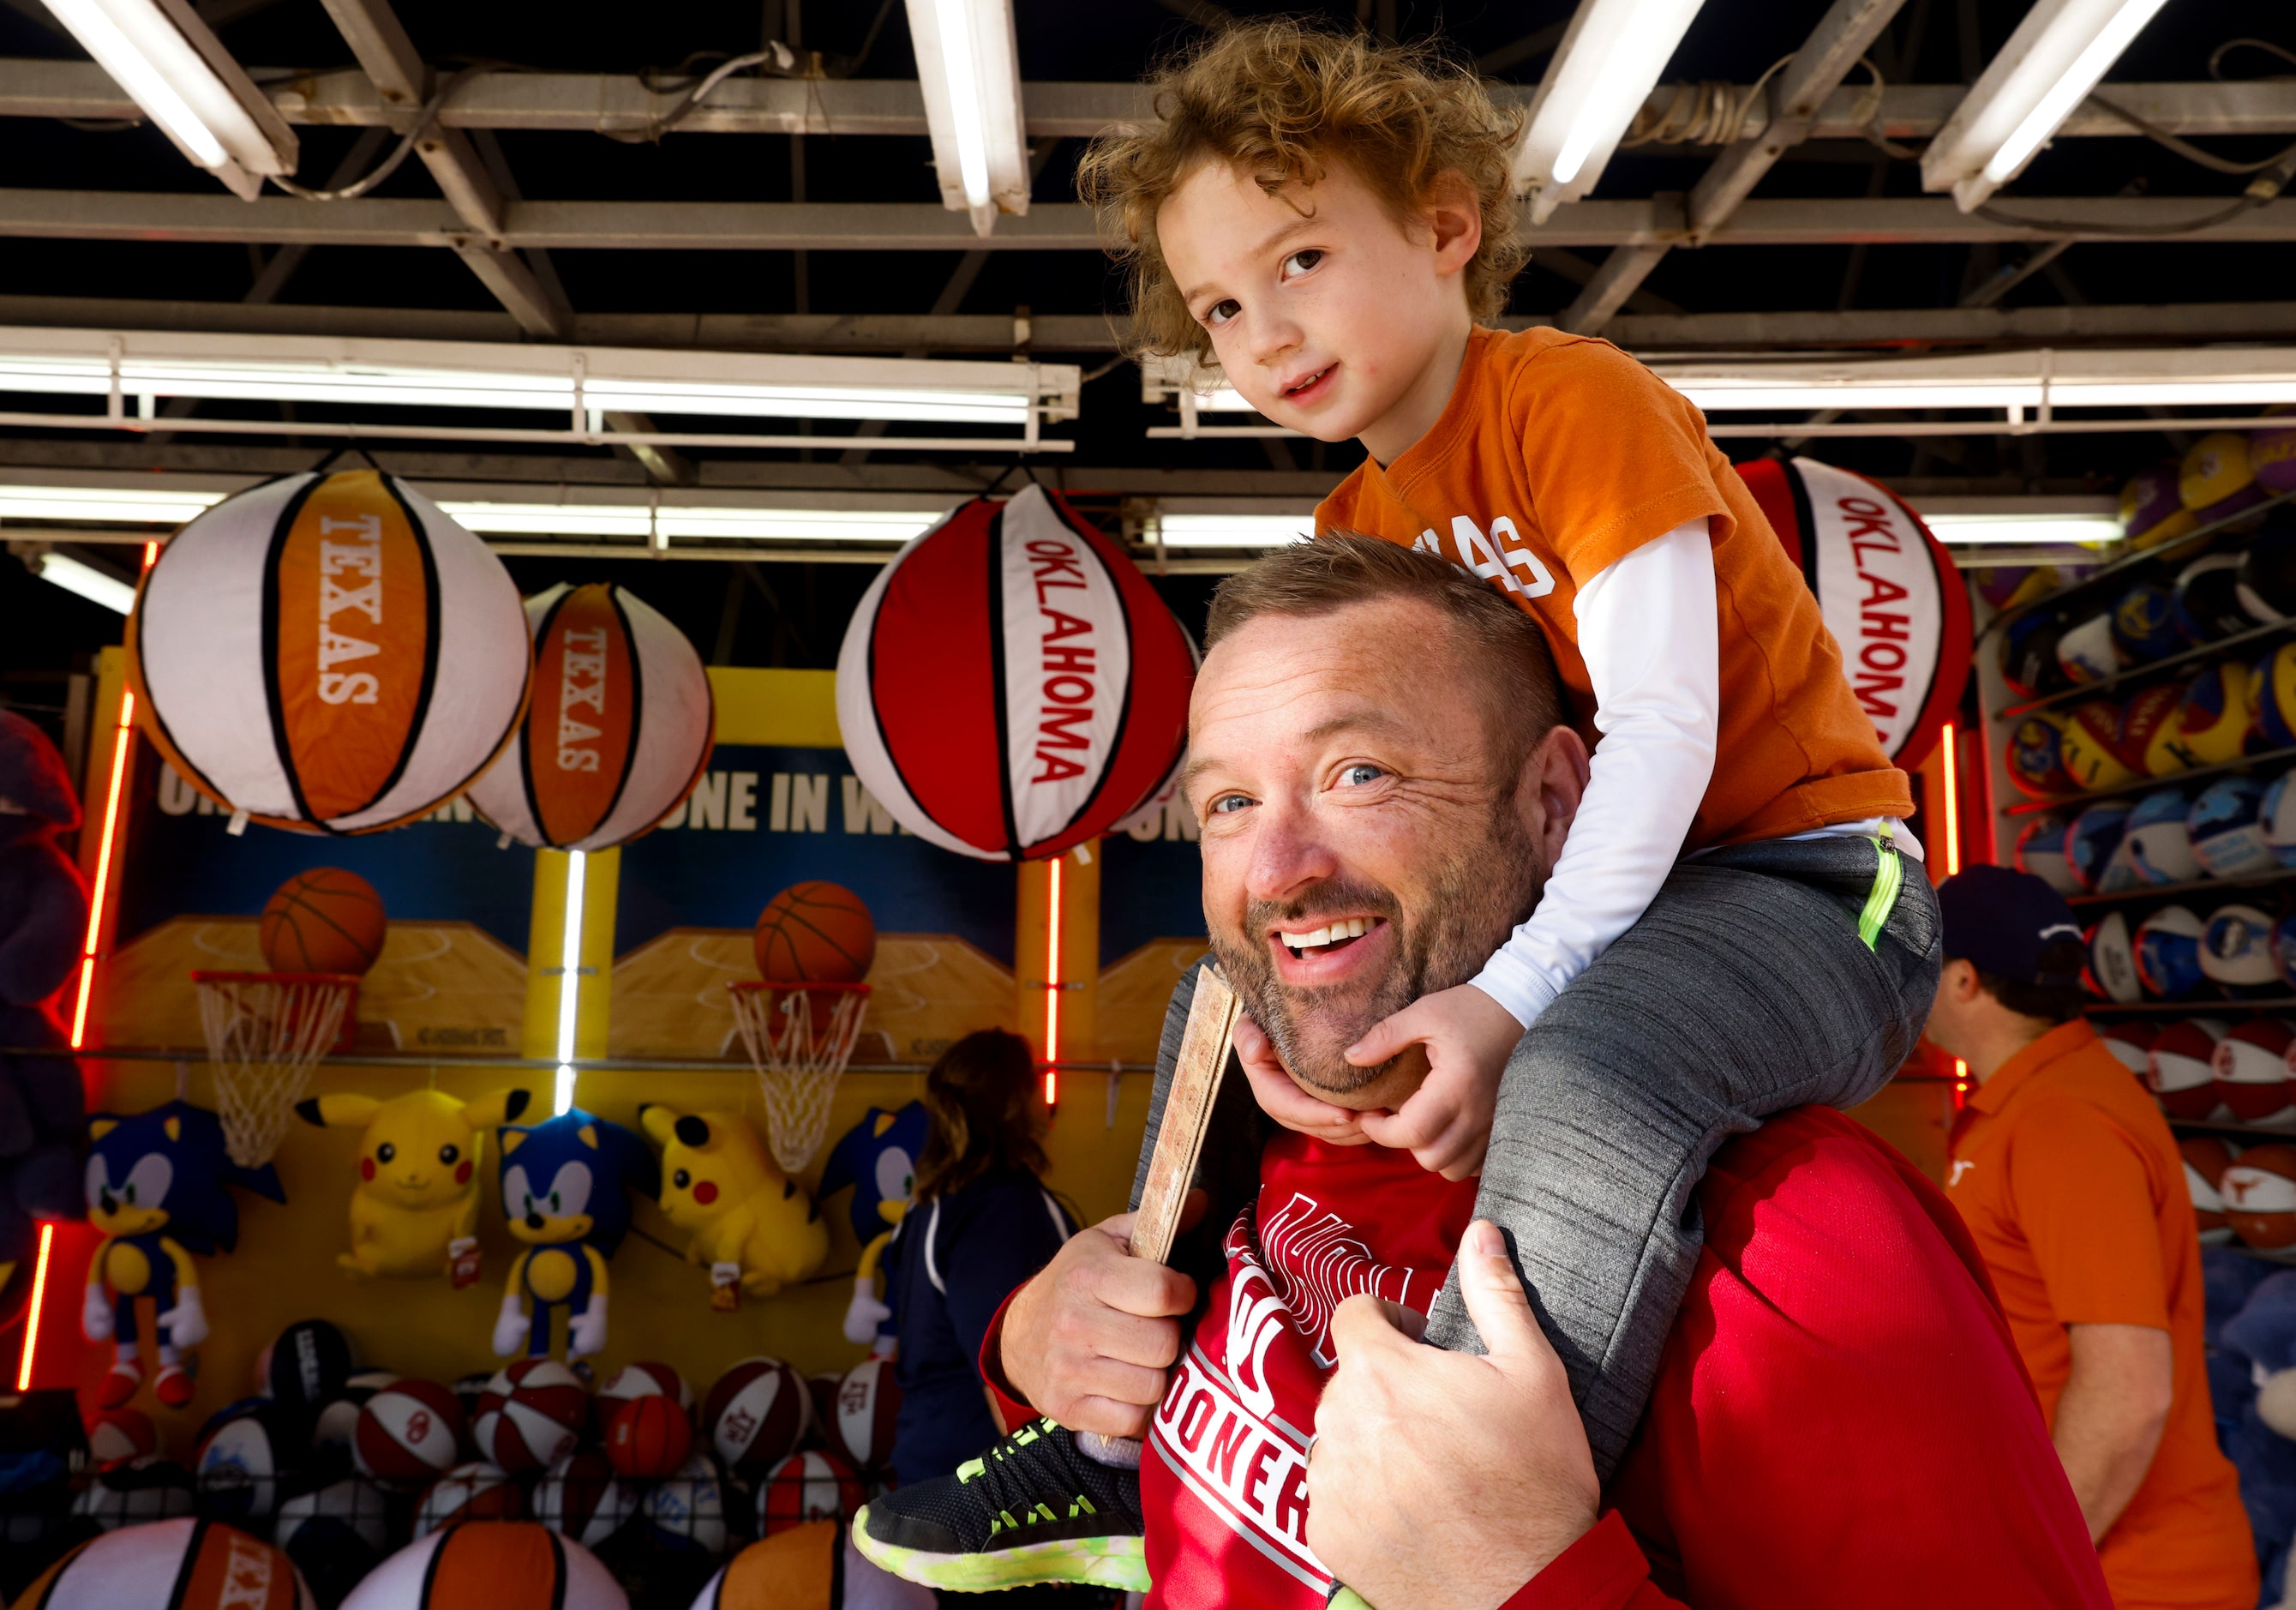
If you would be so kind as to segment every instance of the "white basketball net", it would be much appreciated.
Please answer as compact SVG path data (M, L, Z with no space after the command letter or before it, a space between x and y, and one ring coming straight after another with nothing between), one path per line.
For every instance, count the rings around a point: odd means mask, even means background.
M832 1096L857 1042L868 992L866 985L789 987L729 982L728 990L738 1030L758 1078L767 1115L770 1150L785 1173L801 1171L818 1151L826 1130Z
M242 1168L261 1167L275 1156L313 1066L338 1041L345 1017L357 991L356 979L319 974L194 973L206 1040L215 1077L217 1113L231 1160Z

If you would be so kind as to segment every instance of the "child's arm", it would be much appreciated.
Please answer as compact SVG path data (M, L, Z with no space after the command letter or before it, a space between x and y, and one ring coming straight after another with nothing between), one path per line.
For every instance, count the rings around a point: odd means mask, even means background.
M1718 606L1710 539L1704 518L1689 522L1612 563L1580 587L1573 602L1578 638L1598 703L1593 721L1601 735L1576 817L1537 908L1472 982L1430 995L1383 1021L1347 1053L1356 1065L1381 1064L1416 1040L1425 1044L1431 1071L1420 1090L1394 1114L1362 1114L1362 1132L1378 1145L1412 1150L1424 1167L1456 1179L1480 1170L1500 1075L1515 1042L1562 990L1643 915L1677 859L1715 768L1719 715Z

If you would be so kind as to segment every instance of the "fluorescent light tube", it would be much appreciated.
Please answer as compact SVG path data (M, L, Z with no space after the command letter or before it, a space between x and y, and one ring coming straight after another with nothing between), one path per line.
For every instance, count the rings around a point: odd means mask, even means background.
M1166 549L1270 549L1311 539L1314 528L1313 515L1267 515L1208 513L1160 513L1153 523Z
M64 521L177 525L193 519L225 497L226 493L53 486L0 485L0 521Z
M1029 208L1029 172L1021 107L1015 28L1011 0L906 0L929 129L945 206L970 214L977 235L988 236L998 211L1023 215Z
M1923 521L1939 540L1949 545L1984 545L2003 544L2093 546L2121 541L2126 535L2117 518L2106 515L1986 513L1923 514Z
M441 500L439 507L469 530L485 535L524 535L691 539L906 543L941 519L940 513L855 510L770 509L665 505L533 504Z
M45 0L48 8L97 62L153 120L186 157L244 199L255 199L266 176L289 177L296 170L298 139L284 119L185 0Z
M2165 0L2038 0L1923 154L1923 186L1931 192L1949 189L1964 212L1981 205L2003 185L2016 177L2161 9Z
M1592 190L1637 110L1644 104L1700 8L1702 0L1582 0L1532 100L1513 171L1516 189L1529 193L1533 222L1543 222L1563 202L1578 199Z
M36 563L39 577L106 608L126 615L133 608L136 589L130 584L69 556L49 551L37 555Z

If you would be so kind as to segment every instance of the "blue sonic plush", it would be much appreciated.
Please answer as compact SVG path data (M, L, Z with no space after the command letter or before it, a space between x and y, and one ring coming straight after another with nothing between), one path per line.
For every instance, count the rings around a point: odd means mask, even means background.
M498 1128L502 1207L512 1236L527 1244L512 1267L492 1340L496 1355L508 1358L523 1345L529 1357L546 1356L551 1347L554 1310L567 1310L566 1357L570 1359L601 1352L607 1335L607 1262L631 1225L630 1192L651 1196L659 1191L659 1169L652 1151L634 1132L577 1108L534 1126Z
M230 1251L237 1241L237 1207L226 1187L237 1187L283 1203L285 1195L271 1166L249 1171L231 1162L217 1114L178 1100L132 1118L101 1113L90 1120L91 1153L85 1175L88 1217L103 1237L91 1265L83 1315L84 1332L91 1342L114 1341L115 1362L98 1391L102 1408L121 1408L134 1397L144 1379L135 1300L148 1295L155 1303L159 1370L154 1393L166 1407L181 1408L191 1401L194 1384L182 1362L182 1350L200 1344L209 1331L193 1257Z
M848 1186L853 1187L848 1216L863 1249L843 1328L848 1341L870 1347L879 1356L890 1356L898 1324L892 1306L878 1298L875 1282L890 1241L913 1200L914 1171L928 1138L929 1116L922 1102L912 1102L891 1113L873 1106L839 1139L825 1162L817 1195L822 1199Z

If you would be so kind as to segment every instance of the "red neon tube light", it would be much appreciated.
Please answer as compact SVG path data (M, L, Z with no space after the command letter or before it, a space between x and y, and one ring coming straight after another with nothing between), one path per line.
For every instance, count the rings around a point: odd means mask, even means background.
M70 1044L76 1050L83 1047L103 914L108 891L126 764L132 743L135 699L132 691L123 690L102 828L97 865L84 946Z
M51 1257L54 1228L53 1223L42 1223L30 1304L27 1313L25 1335L15 1388L20 1393L31 1389L45 1293Z
M1045 1077L1045 1098L1048 1107L1057 1103L1057 1069L1050 1065L1059 1059L1059 1013L1061 983L1062 858L1056 858L1049 862L1048 928L1046 969L1046 999L1045 1037L1046 1068Z
M1955 727L1948 723L1943 728L1941 735L1943 817L1947 875L1957 875L1961 867L1957 793L1956 736Z

